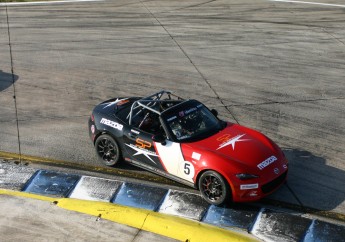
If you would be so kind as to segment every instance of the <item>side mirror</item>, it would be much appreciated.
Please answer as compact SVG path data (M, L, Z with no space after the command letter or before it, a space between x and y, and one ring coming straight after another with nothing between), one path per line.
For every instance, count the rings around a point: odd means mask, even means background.
M158 135L154 135L153 134L152 139L154 142L161 143L163 145L167 144L166 143L166 138L161 134L156 134Z
M212 109L211 112L213 115L217 117L218 115L218 111L214 109Z

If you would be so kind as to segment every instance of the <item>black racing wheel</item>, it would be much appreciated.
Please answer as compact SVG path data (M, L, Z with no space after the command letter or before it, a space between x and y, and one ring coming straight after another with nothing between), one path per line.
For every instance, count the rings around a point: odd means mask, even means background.
M218 173L214 171L210 170L205 172L204 172L199 179L198 183L200 192L203 198L209 203L215 205L220 205L225 203L229 201L231 197L231 190L226 180Z
M119 161L120 157L120 151L117 143L114 138L113 139L110 135L104 134L100 136L96 139L95 146L96 152L98 156L98 157L102 162L104 164L108 166L113 166Z

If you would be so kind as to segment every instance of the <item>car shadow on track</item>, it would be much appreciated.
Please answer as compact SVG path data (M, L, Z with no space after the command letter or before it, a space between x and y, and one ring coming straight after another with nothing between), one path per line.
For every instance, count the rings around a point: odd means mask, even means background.
M308 151L297 149L283 149L284 153L289 161L289 172L287 182L290 192L294 194L302 204L303 206L328 211L336 208L345 201L345 171L330 165L325 158L315 155Z
M19 79L18 75L13 74L4 72L1 69L0 72L0 92L7 89L8 88L13 85L13 83Z

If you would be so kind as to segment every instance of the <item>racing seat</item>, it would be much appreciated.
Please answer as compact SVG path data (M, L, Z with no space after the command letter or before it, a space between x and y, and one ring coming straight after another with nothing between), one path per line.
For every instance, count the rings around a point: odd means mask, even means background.
M144 131L148 133L155 134L162 133L162 128L159 119L158 114L153 113L151 112L147 112L144 117L142 121L140 123L138 127L139 129Z

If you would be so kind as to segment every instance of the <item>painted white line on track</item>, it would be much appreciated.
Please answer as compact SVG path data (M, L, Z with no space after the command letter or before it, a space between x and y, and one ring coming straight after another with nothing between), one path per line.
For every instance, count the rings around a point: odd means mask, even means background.
M0 3L0 6L16 6L39 5L57 4L69 3L86 2L96 2L105 1L103 0L61 0L57 1L47 1L29 2L12 2Z
M301 1L291 0L270 0L268 1L278 2L295 3L307 4L318 5L325 6L338 7L345 8L345 5L335 4L324 3L312 2Z

